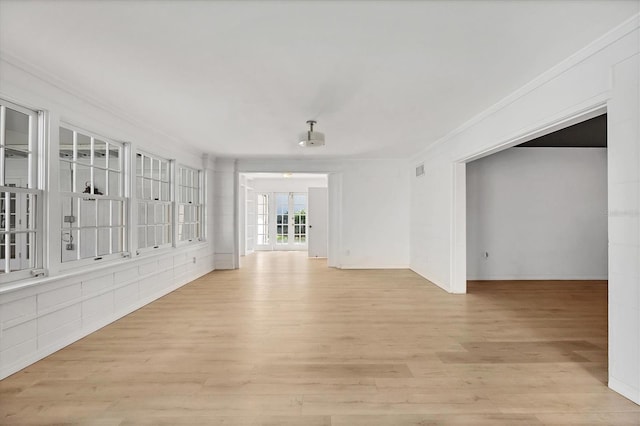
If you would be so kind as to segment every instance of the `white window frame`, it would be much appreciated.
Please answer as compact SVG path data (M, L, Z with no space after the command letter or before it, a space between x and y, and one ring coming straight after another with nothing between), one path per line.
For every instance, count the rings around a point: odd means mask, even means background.
M5 260L4 271L0 276L0 285L44 274L43 265L44 231L44 193L40 176L43 170L43 163L40 153L43 148L43 137L42 126L44 118L44 112L23 107L7 100L0 98L0 195L4 200L3 204L10 209L10 193L16 194L15 204L17 207L19 194L26 197L35 197L36 202L31 204L29 213L32 219L26 225L32 225L20 230L14 228L12 233L9 220L4 220L4 229L0 229L0 233L5 236L4 241L5 256L11 253L10 246L10 234L22 234L33 233L34 237L30 249L34 259L33 264L26 268L10 271L11 259ZM29 116L28 167L27 188L10 186L5 181L5 170L6 148L5 131L6 123L6 108L7 108Z
M57 257L60 264L60 270L67 270L130 256L128 251L130 227L128 221L128 212L130 200L127 181L128 174L126 158L130 149L127 143L120 142L65 122L61 122L58 129L59 134L64 128L73 132L73 155L70 161L60 157L60 151L64 148L60 139L58 150L58 166L59 176L57 186L62 183L62 169L60 165L64 162L69 162L75 172L78 165L90 168L90 182L85 189L89 189L88 193L82 192L74 177L71 181L71 191L63 191L61 187L59 194L61 206L60 222L61 226L59 251ZM119 148L119 171L108 166L109 155L105 166L95 165L95 157L94 145L95 139ZM95 246L95 256L81 258L82 229L96 229ZM77 137L78 133L90 138L91 153L89 163L78 163ZM81 222L83 220L80 206L82 202L96 203L96 224L83 226ZM98 234L101 229L110 229L108 253L100 253ZM98 210L98 205L109 200L109 225L100 225ZM118 191L120 195L116 196L109 194L109 171L118 173L119 179ZM63 260L63 252L65 244L77 244L76 259ZM121 225L113 225L113 219L114 213L113 202L121 202ZM105 188L96 187L95 170L102 170L106 173ZM73 219L65 217L65 210L62 204L69 199L78 201L72 204L72 213ZM121 251L113 251L113 241L114 229L120 235ZM102 194L97 194L95 190L101 190Z
M136 196L135 201L137 244L137 254L161 248L172 247L174 243L174 228L175 228L172 185L173 181L173 161L138 149L135 156L136 171L135 176ZM157 245L158 228L168 226L167 242ZM166 219L160 223L156 221L158 207L166 206ZM147 245L148 231L152 226L154 230L154 245ZM154 176L153 166L154 162L160 162L158 177ZM154 224L149 224L149 208L153 208ZM140 230L144 227L145 245L141 246ZM152 167L148 172L145 168L146 163L145 159L149 159L152 163ZM166 181L162 176L162 163L166 164ZM138 168L138 158L142 160L142 165ZM166 185L166 192L162 192L162 187ZM144 215L140 215L141 207L144 211ZM145 193L148 185L150 194Z
M203 186L204 174L202 170L197 169L183 165L178 165L176 172L176 194L175 198L176 212L176 246L191 244L203 241L204 230L205 226L204 219L204 206L203 202L204 190ZM193 234L189 231L187 237L183 237L185 224L189 230L191 226L195 226ZM185 182L185 172L189 181ZM187 176L192 176L191 180ZM197 187L192 185L197 184Z

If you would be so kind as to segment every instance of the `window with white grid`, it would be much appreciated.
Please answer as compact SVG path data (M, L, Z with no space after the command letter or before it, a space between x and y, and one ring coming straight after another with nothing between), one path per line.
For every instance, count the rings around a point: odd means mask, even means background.
M137 240L139 249L154 248L172 245L173 231L172 226L170 180L170 161L146 153L138 152L136 156L136 181L137 203Z
M182 242L199 241L202 237L202 206L201 201L202 197L201 190L201 172L181 165L178 169L177 204L178 228L178 241Z
M257 226L257 245L265 245L269 244L269 195L264 193L258 193L257 196L257 210L256 214Z
M41 249L42 245L42 191L38 186L38 113L6 101L0 99L0 283L31 276L32 271L42 267Z
M100 260L122 254L126 251L126 231L125 213L127 206L127 199L124 192L123 144L108 139L64 124L60 129L59 141L60 187L62 210L61 262L70 262L85 259Z

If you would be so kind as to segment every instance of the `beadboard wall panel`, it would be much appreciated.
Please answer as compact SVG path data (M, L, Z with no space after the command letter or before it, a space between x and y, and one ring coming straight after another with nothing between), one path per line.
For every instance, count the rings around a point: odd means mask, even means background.
M0 378L5 378L34 362L89 334L213 270L214 256L207 244L202 247L176 249L177 253L168 253L157 256L125 261L106 269L57 278L48 278L39 284L0 294Z

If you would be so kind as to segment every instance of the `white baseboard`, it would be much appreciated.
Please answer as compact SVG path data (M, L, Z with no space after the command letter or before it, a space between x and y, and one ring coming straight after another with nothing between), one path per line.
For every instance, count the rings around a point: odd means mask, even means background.
M609 377L609 381L608 384L609 388L616 392L635 403L640 405L640 389L630 386L619 381L612 377Z
M565 280L584 281L599 280L597 281L608 280L608 276L596 276L574 275L568 275L564 276L560 275L496 275L494 276L489 276L479 277L467 276L467 280L474 281L537 281L556 280L561 281Z
M343 264L339 266L339 269L353 270L372 269L410 269L408 265L392 264L370 264L365 263L361 264L355 264L347 265Z
M215 253L215 270L224 270L235 269L234 264L233 254L219 253Z
M450 289L448 284L445 284L431 278L424 273L412 267L409 267L409 269L434 285L449 293L453 294Z

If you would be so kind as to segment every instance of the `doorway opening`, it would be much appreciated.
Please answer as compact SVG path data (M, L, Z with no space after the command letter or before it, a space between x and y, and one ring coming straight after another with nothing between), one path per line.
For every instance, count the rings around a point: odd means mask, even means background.
M608 271L607 168L607 115L603 114L466 164L466 222L467 280L606 280Z
M240 173L239 178L240 191L239 204L239 247L241 264L244 257L260 252L305 252L309 258L327 258L328 246L328 175L320 173Z
M583 117L582 121L477 159L464 163L465 205L466 291L477 297L488 298L515 321L525 325L526 333L514 337L502 332L501 340L516 339L522 347L535 340L537 355L551 363L559 360L559 354L575 353L572 368L583 368L585 362L591 362L590 373L606 385L608 378L608 249L607 113L601 110L599 115ZM514 303L525 297L530 307L525 310L510 310Z

